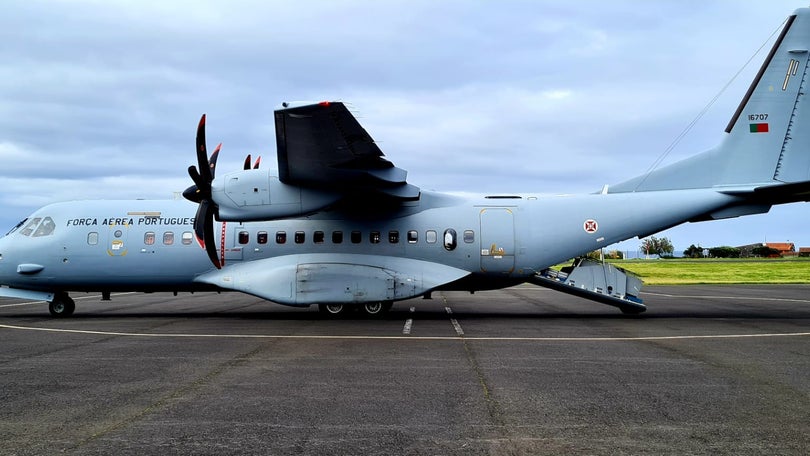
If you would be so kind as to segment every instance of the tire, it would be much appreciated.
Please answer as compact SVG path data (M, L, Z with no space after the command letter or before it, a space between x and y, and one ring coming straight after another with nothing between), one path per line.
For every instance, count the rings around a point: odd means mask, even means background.
M65 293L59 293L55 295L54 300L49 303L49 311L52 317L57 318L66 318L71 316L75 310L75 302Z
M378 318L385 314L387 310L385 303L381 302L370 302L362 305L361 308L365 316L372 318Z
M341 317L346 314L348 310L348 306L344 304L319 304L319 311L324 315L330 318L337 318Z

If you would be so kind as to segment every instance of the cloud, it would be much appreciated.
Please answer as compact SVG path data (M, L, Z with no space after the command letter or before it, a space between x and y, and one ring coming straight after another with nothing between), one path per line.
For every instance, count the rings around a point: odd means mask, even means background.
M795 6L788 2L753 3L743 8L730 1L691 4L687 9L678 1L658 1L654 7L633 1L585 2L352 1L268 2L157 1L113 2L97 1L9 2L0 18L0 60L0 221L9 226L39 205L61 199L106 197L127 198L168 196L190 184L185 168L193 162L194 129L201 113L208 112L208 141L225 143L218 170L237 169L246 154L263 155L264 166L274 167L275 144L272 109L284 100L347 100L391 161L409 171L409 180L426 188L471 192L484 191L588 192L644 172ZM757 67L756 62L672 154L667 163L718 144L724 127Z

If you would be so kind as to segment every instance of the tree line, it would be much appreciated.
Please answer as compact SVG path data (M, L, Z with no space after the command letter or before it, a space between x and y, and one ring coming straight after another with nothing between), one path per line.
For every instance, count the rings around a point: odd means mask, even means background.
M706 248L693 244L683 251L684 258L739 258L744 254L743 250L737 247L725 246ZM674 248L670 240L666 237L658 238L654 236L643 238L639 249L647 255L657 255L661 257L673 256ZM781 256L781 251L764 245L750 248L750 251L746 252L746 256L761 257L766 257Z
M779 250L764 245L743 249L737 247L723 246L707 248L692 244L683 251L683 258L724 258L759 257L768 258L782 255ZM639 250L647 256L655 255L664 258L672 258L674 253L674 247L671 241L666 237L649 236L641 240ZM624 259L623 251L615 250L606 251L597 250L590 252L585 256L596 260L609 259Z
M726 246L713 247L707 249L693 244L683 252L684 257L691 258L740 258L743 253L742 249L736 247ZM766 257L782 256L779 250L763 245L754 247L750 251L750 256L768 258Z

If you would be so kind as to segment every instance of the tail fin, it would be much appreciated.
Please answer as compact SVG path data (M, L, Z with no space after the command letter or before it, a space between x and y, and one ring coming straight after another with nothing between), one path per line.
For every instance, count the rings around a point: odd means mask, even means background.
M810 104L805 93L810 89L808 70L808 56L810 48L810 7L797 10L790 16L773 47L726 128L728 134L719 147L610 188L610 192L624 192L733 186L759 186L810 181Z

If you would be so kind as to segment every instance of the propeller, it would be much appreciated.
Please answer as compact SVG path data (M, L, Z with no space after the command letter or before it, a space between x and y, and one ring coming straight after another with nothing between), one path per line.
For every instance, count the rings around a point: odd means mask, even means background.
M207 152L205 134L205 125L206 117L204 113L198 125L196 140L196 151L198 166L191 165L188 169L188 173L195 184L184 191L183 196L187 199L199 204L194 223L194 230L198 241L202 243L211 261L218 269L222 268L216 249L213 225L218 208L212 198L212 182L214 178L217 159L221 148L221 142L215 149L209 158Z

